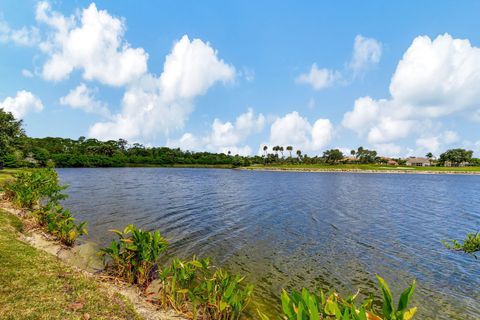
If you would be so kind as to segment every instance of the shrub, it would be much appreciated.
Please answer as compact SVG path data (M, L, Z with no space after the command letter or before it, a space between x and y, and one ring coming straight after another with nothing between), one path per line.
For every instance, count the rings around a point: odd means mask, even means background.
M178 259L173 259L170 265L158 273L162 284L160 295L160 304L164 306L170 306L183 313L187 313L194 319L238 319L249 303L253 292L253 285L243 285L244 277L232 274L222 269L216 269L210 266L209 259L198 260L194 257L191 261L182 261Z
M88 234L86 227L86 222L82 222L79 224L75 224L75 220L68 209L64 209L61 205L52 205L47 208L43 208L34 212L37 219L40 225L46 227L47 231L64 244L68 246L73 246L77 238L82 235Z
M480 233L476 232L478 233L469 233L462 243L456 240L454 240L450 241L452 242L444 241L444 245L449 249L460 251L464 251L466 253L473 254L476 252L480 251Z
M68 196L61 192L68 187L60 185L58 176L55 170L50 168L49 169L22 170L14 176L15 179L5 185L5 191L6 197L12 201L16 205L20 207L30 209L36 206L46 205L50 203L58 204L59 201L64 199Z
M84 222L77 225L69 210L62 207L58 202L64 199L68 196L61 192L68 187L60 185L58 175L54 169L50 168L48 169L37 169L29 171L25 170L21 171L15 175L14 179L5 186L6 197L19 207L29 209L36 208L34 215L39 224L46 229L46 231L54 236L65 245L72 246L78 237L88 233Z
M126 282L143 285L147 285L151 280L153 276L151 272L157 263L162 253L164 253L168 247L168 242L158 231L152 232L143 231L133 225L129 225L122 231L110 230L118 235L119 240L112 240L110 246L102 249L101 250L107 270L116 276L123 278Z
M291 320L296 319L326 319L349 320L407 320L412 319L416 312L417 308L407 308L416 284L415 282L401 294L397 307L395 308L392 295L387 283L381 277L377 276L383 295L383 300L382 315L376 314L372 309L373 300L371 298L367 299L359 306L356 305L355 300L358 294L353 295L343 299L336 293L325 294L321 291L319 296L304 289L301 293L294 291L290 294L283 290L281 297L282 308L285 318ZM269 319L264 315L260 314L262 319Z

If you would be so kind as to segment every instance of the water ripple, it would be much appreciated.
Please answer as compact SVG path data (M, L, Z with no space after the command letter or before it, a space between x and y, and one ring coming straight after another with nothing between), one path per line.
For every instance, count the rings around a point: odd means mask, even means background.
M471 257L446 250L442 247L441 240L463 237L466 233L480 230L480 177L453 175L417 175L263 172L251 172L232 170L141 168L120 168L116 169L59 169L61 179L70 185L70 198L64 202L80 219L89 220L90 239L105 246L114 236L106 231L113 228L120 229L131 222L149 230L158 229L172 242L171 253L185 258L195 254L212 257L214 261L234 271L246 274L249 281L256 283L257 307L271 313L278 309L278 294L283 289L307 287L327 290L334 287L346 295L359 287L364 295L377 294L375 274L382 274L391 284L396 295L414 279L419 282L413 303L421 306L419 315L420 319L472 319L480 315L480 269L476 260Z

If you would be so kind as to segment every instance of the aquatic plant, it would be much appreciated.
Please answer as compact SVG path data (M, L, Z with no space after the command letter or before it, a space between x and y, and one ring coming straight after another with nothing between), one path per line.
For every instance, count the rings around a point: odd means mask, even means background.
M305 288L301 292L293 291L289 294L284 290L281 295L282 309L284 314L284 318L289 320L326 319L349 320L407 320L412 319L416 312L417 307L409 308L408 306L416 284L415 282L401 294L397 307L395 308L392 295L389 286L381 277L377 276L378 281L383 294L383 306L381 315L375 313L372 306L374 302L372 298L365 299L359 306L354 302L359 293L343 298L335 292L327 294L321 291L319 295L311 293ZM260 317L264 320L269 318L259 312Z
M104 258L104 262L108 271L114 275L122 278L127 282L142 285L147 285L152 279L152 271L162 254L167 250L169 243L164 237L162 237L159 231L150 232L144 231L132 225L128 225L123 231L115 230L110 230L118 235L118 240L112 240L110 247L102 248L100 251Z
M30 209L36 206L46 205L50 203L58 204L59 201L68 197L61 192L68 187L60 185L58 175L54 169L46 169L23 170L14 175L14 179L6 184L4 189L6 197L19 207Z
M22 170L15 175L13 180L8 183L5 187L6 197L16 205L22 208L31 209L35 208L34 215L38 223L57 239L67 246L72 246L78 237L88 233L85 226L86 222L76 224L69 210L64 208L58 203L68 196L61 192L68 187L60 185L58 175L54 169L48 169Z
M253 286L243 283L245 278L211 266L209 259L198 259L194 256L191 261L182 261L179 259L173 259L170 265L159 272L159 276L162 286L160 292L160 304L165 307L172 307L181 312L194 319L238 319L249 303L253 292Z
M205 299L206 303L202 304L203 310L208 317L208 319L238 319L249 303L253 292L253 285L249 284L243 286L244 277L230 273L222 269L217 269L210 279L205 279L201 284L198 295L201 299Z
M199 260L194 256L191 261L183 261L177 258L173 258L168 266L166 266L163 270L159 270L159 279L162 285L158 302L165 307L172 307L178 311L186 311L189 307L188 302L192 303L193 313L195 313L197 304L201 302L198 298L198 290L201 280L205 278L210 268L210 259L203 259Z
M86 222L82 222L78 224L75 223L75 218L73 218L69 210L59 205L51 205L49 206L35 211L34 214L40 225L46 227L47 231L64 244L68 246L72 246L78 237L89 233L86 228Z
M480 251L480 233L476 232L478 233L468 233L466 237L461 244L458 240L451 240L451 242L445 241L443 242L445 246L449 249L460 251L464 251L466 253L473 254Z

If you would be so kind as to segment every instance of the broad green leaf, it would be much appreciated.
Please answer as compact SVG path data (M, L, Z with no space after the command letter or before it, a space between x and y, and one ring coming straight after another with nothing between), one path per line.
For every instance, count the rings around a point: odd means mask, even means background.
M403 292L399 300L397 311L405 311L408 307L409 302L414 291L416 285L416 281L414 280L412 285Z
M392 295L390 289L388 285L385 281L384 279L377 275L377 279L381 287L382 292L384 297L383 306L382 310L383 310L384 317L386 317L390 318L393 313L395 309L394 308Z

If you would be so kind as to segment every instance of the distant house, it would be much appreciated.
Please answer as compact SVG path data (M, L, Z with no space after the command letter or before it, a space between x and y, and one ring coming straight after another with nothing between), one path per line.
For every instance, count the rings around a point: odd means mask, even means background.
M341 161L341 162L346 163L354 163L358 160L355 157L351 156L344 156L344 157Z
M395 160L391 158L387 157L380 157L378 161L378 163L389 165L395 166L398 165L398 162Z
M394 166L398 165L398 162L397 161L393 159L390 159L387 161L387 165L390 165Z
M423 167L427 166L431 166L431 160L427 158L417 157L410 157L406 159L406 165L409 166L419 166Z
M447 167L464 167L469 165L469 163L464 161L459 163L453 163L449 161L445 161L444 166Z

